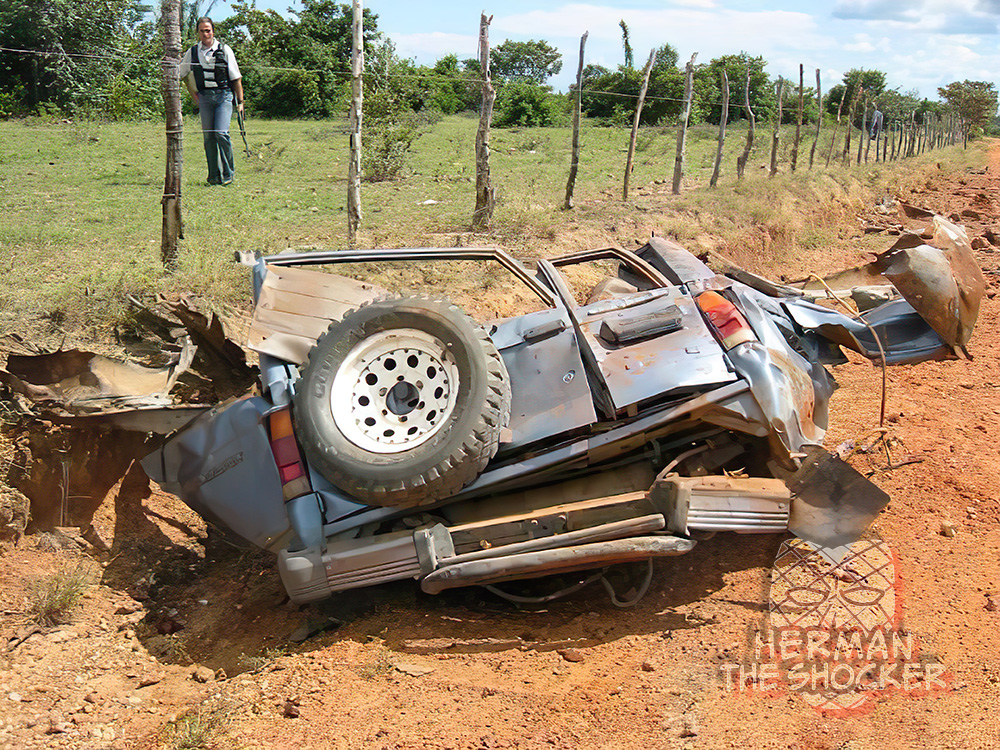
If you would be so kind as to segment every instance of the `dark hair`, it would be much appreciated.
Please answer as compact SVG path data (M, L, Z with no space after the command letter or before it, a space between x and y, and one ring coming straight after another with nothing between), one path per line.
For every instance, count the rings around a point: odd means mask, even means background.
M214 34L214 23L210 17L204 16L198 19L196 25L196 29L200 27L202 23L206 22L210 24L212 28Z

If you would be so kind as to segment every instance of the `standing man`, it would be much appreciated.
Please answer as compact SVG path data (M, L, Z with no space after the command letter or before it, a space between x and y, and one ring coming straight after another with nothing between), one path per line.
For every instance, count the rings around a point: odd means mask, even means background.
M232 145L229 133L234 97L241 116L244 108L244 95L241 76L235 56L229 46L221 43L215 38L213 21L207 17L201 17L197 23L198 43L192 46L182 58L179 68L179 77L184 80L189 91L199 107L205 152L208 164L208 184L227 185L233 181L235 163Z

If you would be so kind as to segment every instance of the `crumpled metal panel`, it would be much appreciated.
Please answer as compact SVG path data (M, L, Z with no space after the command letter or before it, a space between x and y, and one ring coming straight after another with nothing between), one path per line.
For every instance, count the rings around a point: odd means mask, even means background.
M509 424L511 439L501 444L500 456L539 440L568 432L594 423L597 419L593 400L574 331L567 312L561 308L536 312L500 323L491 336L501 355L510 377L512 396Z
M595 357L616 409L620 411L655 398L665 398L676 392L696 392L734 381L738 377L728 366L720 346L708 330L692 299L678 287L668 287L661 293L634 306L608 310L600 307L601 302L580 308L576 311L584 337ZM678 330L653 336L623 345L610 344L600 335L603 321L638 317L673 307L680 313L682 327ZM617 301L629 301L627 296Z
M957 349L963 349L968 342L977 319L980 303L985 290L985 278L976 260L964 229L939 216L933 216L931 225L922 234L910 233L902 235L890 250L880 255L872 265L883 273L944 341Z
M740 301L740 307L759 339L738 345L727 353L749 384L755 399L767 417L774 431L789 452L799 453L805 445L821 443L828 424L828 406L835 384L821 364L810 362L790 348L781 332L757 301L765 297L758 292L741 284L734 283L732 290Z
M144 458L141 463L148 476L167 491L179 496L194 510L207 519L231 530L253 544L276 551L276 544L289 533L290 527L283 500L281 483L275 463L272 459L267 435L261 419L271 404L259 397L249 397L216 409L196 419L156 451Z

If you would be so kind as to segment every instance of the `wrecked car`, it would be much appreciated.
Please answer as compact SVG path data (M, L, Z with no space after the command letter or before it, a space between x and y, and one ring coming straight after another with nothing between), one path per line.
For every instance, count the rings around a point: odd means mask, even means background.
M892 279L901 295L856 316L818 303L804 290L772 283L737 269L722 276L671 240L654 236L636 252L612 248L538 260L532 270L501 250L485 248L417 249L287 253L251 259L256 308L248 345L260 358L260 393L221 405L184 426L142 462L148 475L214 524L276 554L282 580L293 603L310 602L353 588L412 578L429 594L460 586L485 585L504 596L503 582L643 561L685 553L711 532L792 533L829 549L855 541L888 501L887 495L822 445L834 381L823 364L845 361L842 346L884 365L956 357L968 343L985 283L961 230L936 216L921 231L903 235L868 275ZM384 297L377 285L334 273L341 264L373 263L381 265L458 260L496 263L538 303L532 312L478 324L454 304L435 296ZM573 290L569 280L574 268L596 262L617 271L588 295ZM616 605L635 603L649 578L627 598L611 593Z

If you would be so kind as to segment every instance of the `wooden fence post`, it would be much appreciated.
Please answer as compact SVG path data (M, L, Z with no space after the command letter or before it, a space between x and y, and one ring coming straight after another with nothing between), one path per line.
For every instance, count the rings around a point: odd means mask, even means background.
M796 168L797 162L800 138L803 116L803 107L804 103L803 99L804 85L804 67L800 62L800 77L798 93L798 103L796 129L794 142L791 154L791 171L794 172Z
M856 110L855 109L860 96L863 92L863 88L859 85L856 89L852 98L849 108L846 128L845 141L842 157L842 162L844 166L850 166L851 140L851 136L853 125L853 118Z
M875 112L877 109L877 105L873 106L873 119L870 125L867 124L867 106L868 102L866 100L865 117L865 125L863 128L863 138L865 143L864 158L865 165L867 164L869 159L870 146L872 140L870 131L874 128ZM876 162L878 159L878 142L876 139Z
M770 163L769 177L773 178L776 174L777 170L777 153L780 137L780 127L782 116L783 77L779 77L776 87L777 111L774 128L772 134L772 141Z
M162 215L161 240L161 263L169 270L176 269L178 262L178 238L183 237L183 229L181 211L181 183L183 160L183 125L178 74L181 54L180 21L180 0L163 0L161 14L163 48L161 90L165 106L166 154L166 165L164 187L161 199Z
M623 187L623 202L628 200L629 183L633 165L633 160L639 124L652 68L655 63L656 55L656 50L652 49L644 70L644 75L634 116L627 156Z
M360 185L361 181L361 163L363 103L363 76L364 60L363 37L363 12L361 0L352 0L352 48L351 61L352 83L352 95L350 113L350 149L347 204L348 212L348 245L353 248L356 243L357 234L362 218Z
M810 152L809 169L812 170L815 155L818 143L823 116L820 70L820 69L816 68L816 81L817 111L818 111L815 136Z
M729 97L730 97L728 76L727 72L724 68L721 72L722 80L722 89L723 97L719 131L717 151L712 176L710 180L710 187L715 187L719 177L725 138L729 109Z
M582 101L582 75L584 63L584 50L589 32L585 31L581 37L576 89L576 93L574 101L573 124L573 129L571 151L571 162L569 175L567 183L564 204L564 209L568 210L573 208L573 196L579 164L579 137Z
M681 191L681 182L684 166L686 134L689 120L693 95L693 71L696 58L698 53L694 53L686 66L684 107L678 136L672 187L673 194L679 195Z
M866 95L864 102L864 108L862 121L860 129L857 156L856 163L860 166L866 140L865 137L867 129L867 119L869 99Z
M748 121L748 125L747 136L744 150L737 160L737 179L742 180L745 168L753 146L755 131L755 117L750 104L750 69L748 65L746 72L745 83L745 93L744 106Z
M839 128L844 100L846 94L846 90L841 96L838 106L834 131L832 137L830 146L826 160L826 167L828 168L830 164L833 152L835 148L837 132Z
M482 12L481 17L479 40L479 50L481 74L483 78L482 85L482 99L479 125L476 137L476 202L472 224L474 230L488 229L491 225L495 201L495 192L490 179L489 150L490 130L495 94L490 75L490 52L488 28L493 16L488 17Z

